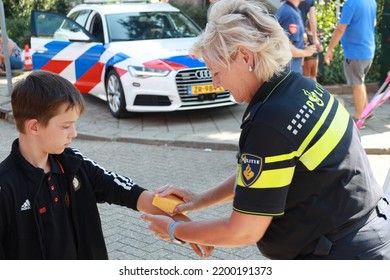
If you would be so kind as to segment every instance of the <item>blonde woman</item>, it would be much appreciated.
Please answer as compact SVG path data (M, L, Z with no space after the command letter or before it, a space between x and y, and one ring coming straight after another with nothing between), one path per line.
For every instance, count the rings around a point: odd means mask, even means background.
M149 229L162 238L212 246L235 247L256 244L263 255L272 259L390 259L390 207L381 188L373 177L366 154L360 142L358 130L344 107L320 85L298 73L287 70L291 56L289 39L274 17L258 2L239 0L220 0L210 7L207 27L193 47L194 54L203 58L212 74L213 84L230 90L236 101L248 103L241 125L242 130L239 143L239 156L236 172L218 185L201 194L168 186L157 191L163 196L173 193L183 198L185 202L175 208L176 212L196 210L227 201L233 201L231 213L219 219L206 221L176 222L165 216L142 214L143 219L150 222Z

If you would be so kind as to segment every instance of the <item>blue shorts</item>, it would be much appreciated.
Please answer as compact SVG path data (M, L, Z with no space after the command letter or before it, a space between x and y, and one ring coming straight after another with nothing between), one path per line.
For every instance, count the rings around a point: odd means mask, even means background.
M23 60L22 62L21 58L13 56L10 56L10 65L12 70L21 69L23 69L24 65Z

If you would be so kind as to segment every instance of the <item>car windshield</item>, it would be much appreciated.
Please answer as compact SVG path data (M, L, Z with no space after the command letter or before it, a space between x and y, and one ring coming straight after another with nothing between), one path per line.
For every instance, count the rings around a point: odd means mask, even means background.
M128 13L108 15L106 16L110 41L122 41L145 40L153 39L176 38L197 37L200 33L200 28L184 15L178 12L145 12L141 13Z

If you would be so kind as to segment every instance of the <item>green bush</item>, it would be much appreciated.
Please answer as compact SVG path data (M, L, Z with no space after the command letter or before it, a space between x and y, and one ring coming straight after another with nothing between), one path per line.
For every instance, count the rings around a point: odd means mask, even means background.
M68 12L72 3L81 2L72 0L3 0L4 5L8 35L22 47L30 42L30 14L32 9L45 10L49 10L64 14ZM337 0L317 0L316 10L317 14L318 30L324 34L323 42L324 48L326 50L338 21L336 14ZM320 63L318 79L321 83L327 85L345 83L343 71L343 51L340 45L335 49L333 62L328 66L323 64L323 56L320 55ZM373 64L367 76L366 82L378 82L380 78L381 68L381 33L378 31L382 30L382 17L384 0L377 0L377 13L376 52ZM202 6L193 5L191 1L171 0L170 3L180 9L203 28L206 26L207 16L208 1L204 1Z
M323 33L323 43L325 52L331 39L333 32L337 25L338 19L336 14L337 4L337 0L317 1L317 6L316 4L318 31ZM341 84L346 83L343 70L343 63L344 59L343 50L340 44L335 49L334 54L334 58L332 62L329 66L324 64L323 60L323 56L320 56L320 63L318 77L318 81L325 85L334 84ZM366 82L378 82L380 77L381 59L381 33L378 31L381 30L381 17L383 10L384 0L377 0L377 16L376 49L375 57L371 68L366 78ZM177 1L170 1L198 23L203 28L205 25L207 20L206 18L208 5L205 5L201 8L197 8L193 6L176 0Z
M60 13L65 14L69 11L71 4L72 0L4 0L3 2L6 21L7 32L9 37L13 39L20 47L24 47L25 44L29 44L31 35L30 30L30 14L32 10L48 10Z
M187 2L183 1L175 0L177 1L171 0L169 3L174 6L181 10L182 12L188 16L198 24L201 28L205 28L207 21L207 10L209 5L196 6Z
M21 16L23 17L10 18L6 19L7 32L9 37L12 38L22 49L26 44L30 44L30 34L31 36L30 27L30 16Z

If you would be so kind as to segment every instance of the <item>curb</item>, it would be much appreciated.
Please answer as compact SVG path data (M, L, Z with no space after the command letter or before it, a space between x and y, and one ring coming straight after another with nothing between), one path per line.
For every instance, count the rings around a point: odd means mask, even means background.
M352 94L352 88L349 86L345 84L341 84L337 85L324 85L325 88L332 94ZM367 94L368 93L374 93L378 91L379 87L378 83L366 83Z
M239 150L238 144L227 143L223 143L200 141L196 141L174 140L152 139L139 138L123 137L96 136L96 135L80 132L78 132L77 140L78 139L93 141L101 141L116 142L129 143L150 145L161 146L181 147L185 148L204 149L218 150L237 151Z
M390 148L365 148L366 154L371 155L390 155Z
M129 143L149 145L161 146L182 147L186 148L219 150L234 151L238 151L238 144L209 142L197 141L171 140L153 139L136 138L126 137L117 137L99 136L80 132L77 137L79 139L93 141L99 141L116 142ZM364 148L364 149L368 155L390 155L390 148Z
M154 139L136 138L126 137L118 136L120 137L101 136L80 132L78 132L78 139L93 141L118 142L161 146L181 147L185 148L206 149L216 150L237 151L239 150L238 144L226 143L222 143L202 141L189 141L169 139L165 140L161 139ZM364 149L368 155L390 155L390 148L364 148ZM14 117L13 119L12 111L2 111L0 106L0 119L5 119L5 121L15 124Z
M195 140L180 140L169 137L165 139L142 138L122 136L107 136L82 132L78 131L78 139L94 141L118 142L150 145L163 146L179 147L201 149L221 150L234 151L239 151L238 143L224 143ZM15 124L10 101L6 98L2 98L0 101L0 119L3 119L8 122ZM344 85L332 85L324 87L334 95L352 94L351 87ZM372 155L390 155L390 147L384 148L365 148L366 153ZM377 83L366 84L368 92L376 92L379 87Z
M10 103L8 104L1 104L0 107L0 119L3 119L9 122L14 123L14 120Z

